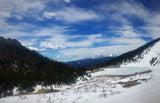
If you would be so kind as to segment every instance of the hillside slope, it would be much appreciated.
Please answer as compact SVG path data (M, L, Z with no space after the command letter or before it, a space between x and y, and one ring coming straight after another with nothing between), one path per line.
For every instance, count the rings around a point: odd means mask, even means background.
M2 37L0 37L0 92L1 96L8 95L12 95L12 90L14 87L18 87L18 89L23 91L24 89L27 93L29 91L33 91L33 89L32 87L38 84L43 85L59 84L70 83L75 81L78 74L77 69L67 65L60 62L55 61L48 58L44 57L40 54L35 51L30 50L21 45L17 40L13 39L6 39ZM9 93L8 91L9 89Z
M160 38L158 38L154 40L148 43L147 43L144 45L134 50L123 54L115 58L106 64L109 65L119 65L129 63L137 62L145 57L144 56L144 55L148 55L148 56L151 54L148 54L149 52L154 55L156 54L152 52L158 52L156 51L158 50L159 52L159 44ZM157 53L156 55L158 56L159 54ZM155 50L156 47L157 50ZM152 47L152 51L151 50ZM150 64L149 62L148 64Z
M147 62L147 65L154 65L160 62L159 58L160 52L157 51L159 51L159 43L158 43L160 40L160 38L158 38L154 40L150 42L149 42L142 46L132 51L130 51L114 58L104 63L99 64L90 66L86 66L85 69L87 70L91 70L99 68L112 67L119 67L119 66L128 64L138 62L143 59L143 63L144 65L144 62ZM151 53L150 55L149 53L147 57L151 56L150 59L151 60L148 60L149 58L147 59L148 61L145 61L144 56L146 54L150 52L150 50L151 52ZM155 45L157 45L154 48L152 48ZM151 47L152 49L152 52L151 50ZM157 42L158 44L156 44Z
M125 65L132 66L132 65L136 66L134 65L143 66L152 67L156 68L160 67L160 39L156 39L159 40L155 43L153 44L155 45L151 46L148 48L144 50L142 50L144 51L140 53L142 54L138 54L135 56L134 57L132 60L133 61L126 61L122 64Z

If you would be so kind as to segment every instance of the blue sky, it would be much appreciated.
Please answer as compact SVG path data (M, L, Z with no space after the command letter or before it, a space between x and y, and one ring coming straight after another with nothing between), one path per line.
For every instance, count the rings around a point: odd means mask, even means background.
M32 50L36 50L43 55L55 60L62 61L70 61L94 56L99 55L103 56L107 56L111 54L115 55L119 55L123 53L134 49L160 36L160 5L159 0L0 0L0 36L7 38L13 38L19 40L23 45Z

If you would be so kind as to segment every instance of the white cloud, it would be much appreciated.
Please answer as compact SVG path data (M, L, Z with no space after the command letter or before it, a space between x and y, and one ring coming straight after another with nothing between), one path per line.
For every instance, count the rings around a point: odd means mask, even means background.
M120 23L122 26L121 30L117 30L118 27L113 31L119 33L119 36L132 37L142 37L140 36L146 37L150 37L154 39L160 36L159 30L160 28L160 13L159 11L146 8L141 2L132 0L130 1L123 0L125 1L120 1L109 3L104 4L106 3L101 4L98 8L99 11L102 11L106 18L107 19L111 20L111 21ZM142 23L141 26L137 25L138 22L132 20L133 18L138 20ZM122 29L123 27L123 31ZM120 33L121 32L123 33Z
M57 59L62 57L58 55L56 57Z
M141 3L133 1L125 1L127 0L121 1L121 0L116 2L110 3L106 3L108 4L103 3L102 6L101 4L99 8L102 12L103 10L104 15L106 15L106 18L111 20L114 21L120 22L123 26L123 24L126 25L130 25L134 22L132 22L129 20L127 20L131 17L138 18L145 20L148 19L148 18L151 14L151 12L147 11L149 10L145 8Z
M146 18L147 17L149 12L141 3L135 2L134 1L130 3L128 2L122 2L121 5L120 4L117 10L118 11L119 11L121 15L127 15L136 16L142 18Z
M0 16L4 18L6 18L10 17L10 13L8 12L0 11Z
M57 15L53 12L44 12L43 16L47 18L47 19L51 19L51 18L56 16Z
M137 47L142 45L146 43L146 41L141 39L136 38L132 38L118 37L113 37L115 38L111 38L107 41L114 43L112 44L122 45L120 44L133 45L137 46Z
M52 19L50 18L55 17L56 20L61 20L68 23L76 23L81 21L92 20L100 19L99 17L94 11L90 10L86 10L81 8L73 7L64 7L64 9L58 11L52 12L48 12L48 13L46 12L44 13L44 17L47 18Z
M36 45L36 48L45 48L56 49L73 48L85 47L89 47L95 44L96 43L101 43L105 41L105 39L101 34L97 34L75 35L70 35L66 33L71 30L69 29L71 28L63 26L65 27L54 26L53 28L44 28L40 30L36 30L32 32L27 33L18 31L13 31L6 33L0 33L0 36L8 37L13 38L19 38L18 40L23 44L21 45L28 46L32 46ZM29 37L29 38L25 40L24 37ZM25 25L21 26L24 27L25 27ZM44 39L40 39L43 38L44 36ZM35 39L30 39L33 38Z
M111 31L114 35L116 35L120 37L131 38L131 39L134 38L139 38L143 36L144 36L146 35L142 33L144 32L139 31L133 27L131 26L123 26L119 27L110 27Z
M30 46L28 47L30 50L41 51L45 51L47 49L41 49L34 47Z
M83 36L84 40L78 41L76 41L72 42L67 40L65 44L63 44L67 46L65 47L87 47L91 46L95 43L100 43L105 41L105 40L102 36L101 34L91 34L93 35L89 34L91 35L80 35L68 37L68 39L74 39L78 37L78 38L82 38Z
M0 3L0 12L4 14L5 12L5 16L10 17L10 16L19 18L23 18L23 16L31 16L36 18L37 17L39 12L40 12L45 8L45 4L44 2L40 0L36 1L26 0L1 0Z
M160 16L160 12L156 13L158 12L156 12L153 14L147 19L149 24L147 24L153 26L156 27L154 26L160 27L160 18L159 20Z
M63 46L63 45L52 42L48 41L50 42L45 41L43 42L41 42L40 47L46 48L57 49L61 48L65 48L65 46Z
M17 20L21 20L25 17L31 17L36 19L40 18L39 15L40 11L41 13L45 7L45 3L43 1L39 0L40 1L26 0L0 0L0 36L2 36L12 38L17 38L25 36L30 36L31 34L24 32L27 29L29 29L33 27L32 24L24 23L18 23L14 24L14 25L7 21L8 18L16 18Z
M149 37L150 37L154 39L159 38L160 36L160 26L153 26L150 25L142 27L139 28L146 31L146 35L144 36Z
M85 58L90 57L97 55L107 55L114 54L119 55L123 53L128 51L133 50L138 47L136 46L138 45L116 45L112 46L106 46L91 48L86 48L70 49L66 49L60 50L60 55L65 56L63 57L70 56L72 57L73 56L75 57L71 59L73 60L77 60Z
M66 48L81 47L89 47L93 45L95 43L100 43L104 41L104 39L101 34L84 35L77 35L73 36L61 34L52 34L52 37L43 41L41 41L40 46L42 47L54 49ZM77 41L71 41L69 40L73 40L77 38L84 38L83 40Z
M63 0L67 3L70 3L72 1L70 0Z
M27 46L31 46L35 44L36 40L37 39L29 39L25 40L23 39L18 40L23 44L21 45Z

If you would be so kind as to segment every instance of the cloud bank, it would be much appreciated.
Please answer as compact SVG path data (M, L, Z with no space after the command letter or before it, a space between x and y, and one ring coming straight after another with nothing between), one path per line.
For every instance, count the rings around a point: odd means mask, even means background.
M22 44L30 49L38 51L44 55L57 60L64 61L68 61L85 58L96 55L106 55L113 54L118 55L127 51L132 50L144 44L149 41L159 37L160 35L160 9L158 3L154 0L149 2L134 0L114 0L112 1L108 0L104 1L104 0L97 1L93 0L89 1L73 0L37 0L0 0L0 36L3 36L7 38L14 38L19 40Z

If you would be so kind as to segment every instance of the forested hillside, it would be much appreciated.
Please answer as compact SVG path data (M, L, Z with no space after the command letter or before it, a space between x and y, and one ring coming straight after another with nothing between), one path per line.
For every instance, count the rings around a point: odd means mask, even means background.
M38 84L42 85L61 84L66 84L74 82L78 76L79 75L81 75L81 72L77 69L60 62L55 61L45 57L35 51L30 50L21 45L17 40L13 39L5 39L2 37L0 37L0 92L1 96L6 95L12 95L12 90L14 87L18 87L19 89L20 90L33 91L33 86L37 85Z

